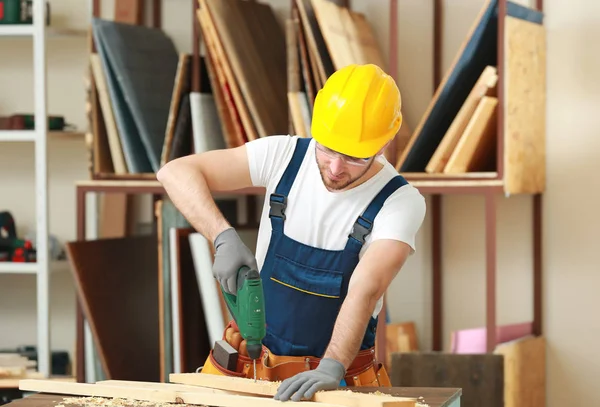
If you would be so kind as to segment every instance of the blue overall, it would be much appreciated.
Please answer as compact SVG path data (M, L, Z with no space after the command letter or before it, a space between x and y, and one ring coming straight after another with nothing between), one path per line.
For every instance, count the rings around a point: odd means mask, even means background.
M274 355L291 356L309 356L322 357L329 343L338 314L347 292L349 280L359 260L359 253L366 237L370 232L375 217L388 197L400 187L407 183L405 179L399 175L390 180L372 201L355 223L343 250L335 251L312 247L292 239L284 234L285 211L288 195L310 142L310 138L299 138L293 156L275 190L270 197L270 218L272 226L272 234L261 274L264 289L267 330L263 343ZM371 317L361 345L361 350L374 347L377 318Z

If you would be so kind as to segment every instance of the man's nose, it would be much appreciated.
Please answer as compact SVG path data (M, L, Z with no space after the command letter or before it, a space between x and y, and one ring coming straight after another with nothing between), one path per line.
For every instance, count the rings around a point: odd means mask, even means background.
M332 159L330 163L330 170L333 175L338 175L343 172L344 168L344 164L343 160L339 157L335 157L337 158Z

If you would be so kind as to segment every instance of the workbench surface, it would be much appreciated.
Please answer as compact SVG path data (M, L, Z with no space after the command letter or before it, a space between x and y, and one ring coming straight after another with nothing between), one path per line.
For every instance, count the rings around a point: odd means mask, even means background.
M459 406L458 401L461 395L461 390L453 388L443 388L393 387L391 388L351 388L355 391L378 391L396 396L422 398L423 407L450 407ZM78 396L75 396L35 393L27 396L21 399L18 399L4 405L3 407L56 407L65 398ZM144 407L160 406L162 403L154 403L144 402ZM78 405L72 404L65 405L65 407L75 407Z

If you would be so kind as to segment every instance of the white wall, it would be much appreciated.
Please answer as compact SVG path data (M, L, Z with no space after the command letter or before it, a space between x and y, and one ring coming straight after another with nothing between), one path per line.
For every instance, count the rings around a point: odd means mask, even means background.
M594 159L600 145L596 132L600 125L596 107L600 104L599 54L593 50L593 39L600 35L600 29L594 19L600 12L599 3L586 0L545 0L548 41L547 190L544 199L544 327L548 342L548 405L599 405L600 399L592 386L600 373L600 352L597 346L600 323L590 316L599 304L595 291L599 284L595 237L599 224L596 210L600 205L599 193L586 189L600 166ZM484 279L484 198L477 196L448 196L443 199L444 344L448 345L451 330L480 326L485 323ZM531 249L531 199L526 196L506 198L498 196L498 320L500 324L528 320L532 318ZM413 129L426 108L432 93L432 2L420 0L398 1L398 82L402 91L406 120ZM390 313L393 321L416 320L422 347L427 350L431 342L430 295L431 274L430 219L428 214L418 238L418 250L390 288ZM73 180L87 178L86 155L82 141L56 141L50 142L51 204L51 231L64 240L75 237ZM85 126L83 80L86 53L84 39L52 41L48 48L53 51L49 66L51 112L67 114L73 122ZM0 276L0 347L13 346L34 340L34 282L30 277ZM5 167L19 169L14 176L1 175L0 208L12 209L23 228L33 227L32 149L28 146L3 144L0 148L0 161ZM16 55L15 59L1 58L0 67L0 113L14 109L31 109L30 50L15 50L16 44L27 44L24 40L1 40L0 55ZM70 275L58 273L52 277L52 346L72 351L74 342L73 291ZM484 0L445 0L443 67L448 67ZM190 51L190 0L169 0L164 9L164 27L181 50ZM387 57L388 1L352 0L353 8L366 14ZM64 22L86 27L87 3L52 0L53 9L65 12ZM270 0L282 17L288 13L289 0ZM112 13L111 2L104 0L105 15ZM8 305L18 307L8 313Z

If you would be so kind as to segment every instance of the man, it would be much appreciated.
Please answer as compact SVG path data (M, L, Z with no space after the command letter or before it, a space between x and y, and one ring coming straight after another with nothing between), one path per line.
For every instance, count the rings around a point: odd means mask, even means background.
M274 398L281 400L311 398L317 390L336 388L341 385L390 385L382 365L374 362L375 331L384 293L414 249L414 240L425 216L425 201L419 192L404 180L382 154L401 126L401 97L394 80L374 64L345 66L330 77L315 99L310 138L275 135L250 142L241 147L193 155L169 162L158 172L158 177L175 205L194 227L215 245L214 275L226 292L236 293L236 274L241 266L248 265L260 271L264 287L267 334L263 342L266 355L261 367L264 377L282 381ZM255 256L218 210L211 196L211 191L231 191L250 187L266 187L266 193Z

